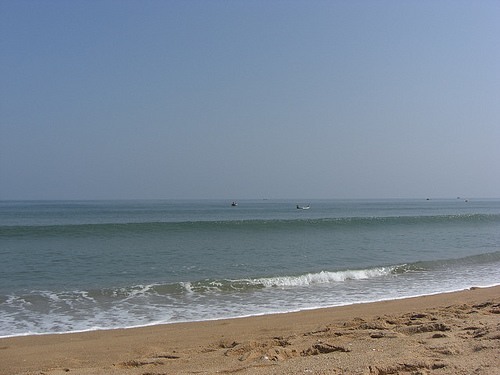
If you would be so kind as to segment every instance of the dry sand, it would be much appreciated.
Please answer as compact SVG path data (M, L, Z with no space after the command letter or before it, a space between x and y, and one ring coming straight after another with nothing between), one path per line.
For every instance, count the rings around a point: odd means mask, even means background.
M101 331L73 334L33 336L0 339L0 374L124 374L139 375L188 374L443 374L500 374L500 286L415 298L275 315L207 322L173 324L133 329Z

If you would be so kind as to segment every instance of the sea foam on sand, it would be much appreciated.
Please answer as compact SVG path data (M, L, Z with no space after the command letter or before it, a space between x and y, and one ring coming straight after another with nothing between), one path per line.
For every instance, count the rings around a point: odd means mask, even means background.
M224 320L172 324L139 328L52 335L0 338L0 374L42 374L53 375L70 373L87 375L100 374L203 374L226 373L251 374L470 374L498 375L500 367L500 286L496 286L421 297L281 314Z

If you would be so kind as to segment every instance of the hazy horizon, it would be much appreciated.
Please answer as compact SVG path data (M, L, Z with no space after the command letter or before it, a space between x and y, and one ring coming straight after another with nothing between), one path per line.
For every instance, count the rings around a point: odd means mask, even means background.
M278 202L282 201L300 204L310 204L311 202L328 201L417 201L461 201L465 202L474 201L495 201L500 199L500 197L405 197L393 198L389 197L383 198L372 197L344 198L337 197L325 198L297 197L281 198L277 197L263 198L245 198L223 197L216 197L214 198L109 198L87 199L1 199L0 202L126 202L141 201L175 202L190 201L194 202L199 201L217 201L230 203L234 202L238 203L247 202Z

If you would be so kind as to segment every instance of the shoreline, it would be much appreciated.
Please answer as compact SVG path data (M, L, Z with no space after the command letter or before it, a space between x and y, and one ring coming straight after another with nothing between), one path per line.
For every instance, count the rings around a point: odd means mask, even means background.
M353 374L412 373L434 371L440 374L457 374L464 373L493 374L500 366L500 359L496 359L500 346L499 316L500 310L500 286L495 286L422 296L266 315L193 322L159 324L134 328L99 330L71 333L29 335L0 338L0 374L51 374L75 373L89 375L102 373L117 374L171 374L234 372L245 374L304 373Z
M378 303L390 301L396 301L423 297L453 293L469 290L494 288L499 287L500 289L500 284L491 284L493 285L479 286L475 286L465 289L459 289L440 292L435 292L427 294L415 295L369 301L352 302L348 303L323 307L314 307L281 312L261 313L238 316L227 317L221 318L179 321L165 322L156 322L140 325L108 328L102 327L71 331L57 332L25 333L0 336L0 340L5 339L23 337L59 335L78 334L83 334L93 332L102 332L120 330L124 330L137 329L160 326L165 326L175 324L185 324L211 322L215 322L223 320L245 319L249 318L298 313L326 309L331 309L356 305L362 305Z

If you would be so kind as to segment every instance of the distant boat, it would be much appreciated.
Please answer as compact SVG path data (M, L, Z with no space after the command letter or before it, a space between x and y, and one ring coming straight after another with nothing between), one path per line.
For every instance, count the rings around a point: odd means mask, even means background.
M232 207L236 207L238 205L234 200L231 204Z
M297 205L296 208L299 209L305 210L310 209L310 205L304 206Z

